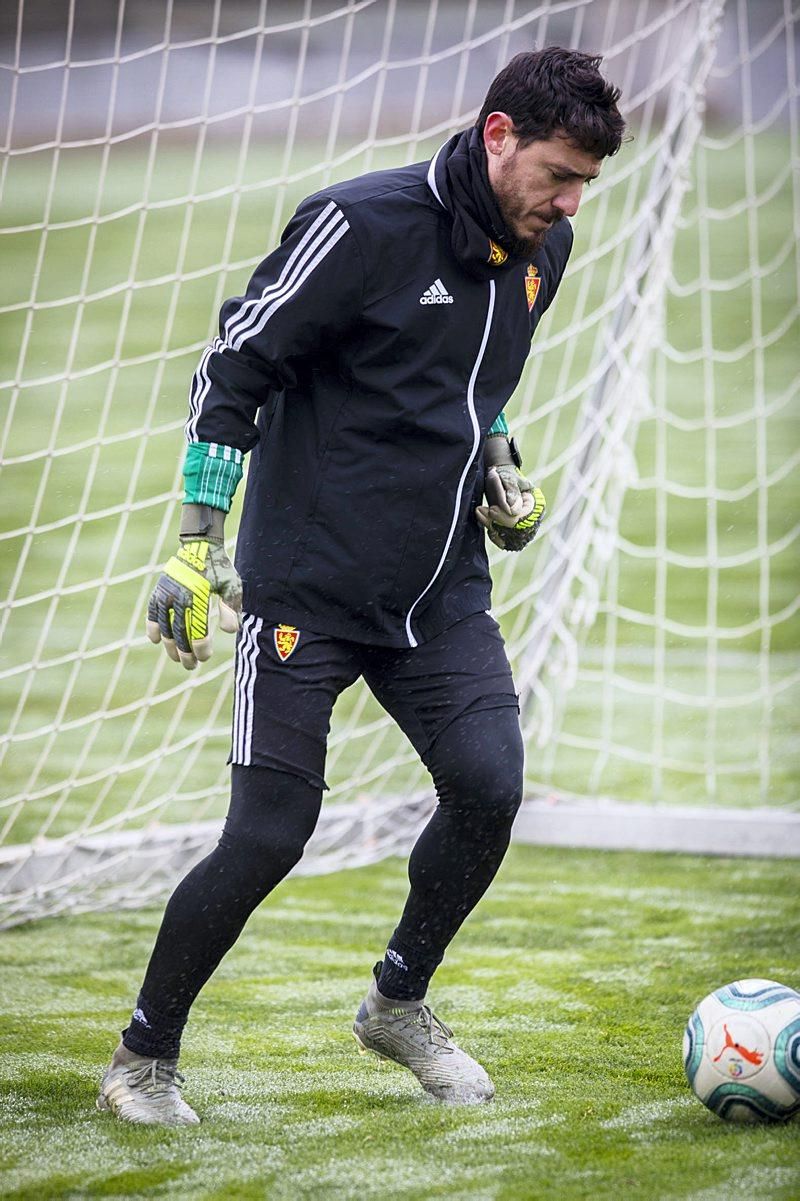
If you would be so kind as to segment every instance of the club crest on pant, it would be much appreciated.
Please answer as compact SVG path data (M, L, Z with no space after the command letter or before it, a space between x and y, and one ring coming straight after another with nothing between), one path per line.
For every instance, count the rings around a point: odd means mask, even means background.
M274 644L277 654L281 661L285 662L291 655L298 645L300 633L297 628L286 624L281 624L274 629Z

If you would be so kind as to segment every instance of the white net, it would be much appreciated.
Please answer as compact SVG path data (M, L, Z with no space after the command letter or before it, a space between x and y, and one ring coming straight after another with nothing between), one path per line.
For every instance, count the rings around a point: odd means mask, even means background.
M188 677L142 639L144 606L156 572L175 547L187 385L225 297L239 292L301 198L334 179L429 156L448 134L471 123L490 79L516 50L557 42L605 54L605 72L621 86L634 139L605 168L578 217L572 265L507 415L552 506L539 543L523 555L494 558L495 602L523 693L530 792L689 804L794 806L793 713L798 704L796 466L798 274L796 11L787 0L568 0L414 4L379 0L298 3L57 5L21 0L0 15L2 334L0 341L0 562L3 570L0 767L0 921L155 896L173 879L183 852L199 852L225 811L232 647L220 636L213 662ZM429 800L429 783L412 750L363 687L352 688L338 703L326 770L333 803L307 870L360 861L406 844Z

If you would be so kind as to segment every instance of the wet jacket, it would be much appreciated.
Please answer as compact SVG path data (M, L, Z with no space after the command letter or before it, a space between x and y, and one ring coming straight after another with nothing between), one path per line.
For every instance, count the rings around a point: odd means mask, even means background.
M206 352L194 379L187 430L189 439L252 454L235 560L243 579L245 609L271 621L363 642L400 647L425 642L465 616L489 608L491 584L482 530L473 514L482 497L482 449L487 434L519 382L536 325L553 299L571 249L572 231L566 219L556 224L534 258L477 279L456 260L450 242L451 218L436 193L427 162L363 176L328 188L300 204L277 248L256 269L245 296L231 299L221 309L220 336Z

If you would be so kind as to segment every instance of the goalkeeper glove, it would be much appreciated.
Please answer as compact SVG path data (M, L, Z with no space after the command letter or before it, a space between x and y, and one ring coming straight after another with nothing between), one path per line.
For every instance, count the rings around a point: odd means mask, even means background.
M487 440L484 458L486 469L484 488L487 504L476 509L476 515L480 524L487 529L490 540L499 548L510 551L521 551L535 536L545 512L544 494L520 473L521 459L515 441L502 434L491 434Z
M477 520L487 530L489 539L498 547L507 551L520 551L535 537L546 509L545 497L538 487L531 486L531 490L522 492L522 509L516 513L509 515L498 506L481 506L476 509Z
M194 670L198 662L207 660L213 651L210 619L211 596L219 598L219 626L224 631L234 633L240 628L242 597L241 579L224 549L224 511L204 505L183 504L180 534L181 548L167 562L150 598L147 615L147 637L154 643L162 642L169 657L189 670Z

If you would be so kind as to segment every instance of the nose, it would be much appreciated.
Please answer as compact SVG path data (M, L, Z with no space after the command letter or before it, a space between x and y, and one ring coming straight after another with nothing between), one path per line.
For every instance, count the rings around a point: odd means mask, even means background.
M578 211L582 196L582 181L575 181L574 184L565 185L553 199L553 207L566 217L573 217Z

